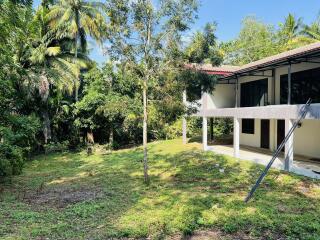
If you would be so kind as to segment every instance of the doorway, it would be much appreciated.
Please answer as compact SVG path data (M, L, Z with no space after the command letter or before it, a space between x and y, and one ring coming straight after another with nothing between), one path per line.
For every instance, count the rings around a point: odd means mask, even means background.
M261 139L260 144L261 142L261 148L264 148L269 149L270 145L269 146L270 140L270 120L266 119L261 119L261 133L260 135Z
M285 137L285 120L277 120L277 148L278 148L280 144L281 144ZM280 150L283 151L284 151L284 147Z

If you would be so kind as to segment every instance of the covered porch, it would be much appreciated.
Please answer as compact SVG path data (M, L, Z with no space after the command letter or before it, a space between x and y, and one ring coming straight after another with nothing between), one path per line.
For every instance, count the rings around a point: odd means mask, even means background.
M302 105L273 105L271 106L234 108L214 109L202 109L195 115L202 118L202 137L203 149L206 151L213 151L217 153L232 156L238 159L251 161L263 165L267 165L277 147L277 124L278 120L283 121L283 136L287 135L294 122L298 117ZM313 157L296 154L298 152L303 154L305 152L300 150L302 146L308 147L312 141L312 149L317 149L317 145L319 141L318 135L320 104L312 104L309 108L308 113L302 125L302 130L298 129L296 133L292 134L285 146L284 150L278 159L274 162L273 167L279 169L314 178L320 179L320 159L312 158ZM268 145L267 149L245 145L240 139L241 133L243 137L241 122L243 119L253 119L257 122L264 120L269 122L267 132L269 136ZM224 144L211 145L208 136L208 120L213 117L218 118L229 118L233 119L233 128L232 143ZM260 132L264 128L260 125L259 129L255 128ZM298 143L299 149L294 147L294 143ZM183 135L184 143L186 142L186 134ZM318 156L316 153L310 156ZM260 138L255 141L260 141ZM315 123L317 123L315 128Z
M306 156L298 155L294 154L293 159L292 165L290 171L300 175L306 176L318 179L320 179L320 161L318 162ZM259 164L263 165L267 165L272 158L273 152L268 149L257 148L248 146L240 145L239 148L238 159L250 161ZM207 151L212 151L216 153L230 156L234 156L234 150L233 145L207 145ZM272 166L277 169L283 170L285 165L285 156L283 152L279 158L278 157Z

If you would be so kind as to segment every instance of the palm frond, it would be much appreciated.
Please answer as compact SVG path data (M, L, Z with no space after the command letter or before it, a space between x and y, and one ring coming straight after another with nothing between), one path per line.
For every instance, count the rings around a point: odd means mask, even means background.
M46 55L51 56L56 56L61 53L61 48L58 46L54 46L56 47L48 47L46 50Z

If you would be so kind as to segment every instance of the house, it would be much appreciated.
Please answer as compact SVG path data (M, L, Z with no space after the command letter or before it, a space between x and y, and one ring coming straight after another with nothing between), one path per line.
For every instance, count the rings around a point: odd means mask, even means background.
M304 175L319 178L320 160L320 42L285 52L250 63L240 67L223 66L219 68L206 65L201 66L197 65L188 67L194 67L198 70L218 75L218 83L213 93L202 93L201 106L195 116L202 117L203 121L203 149L221 152L219 146L208 146L207 137L207 122L209 118L233 118L234 125L233 136L233 146L228 146L230 150L221 153L231 154L230 149L232 147L232 156L250 160L263 164L267 164L276 148L282 141L299 115L299 111L308 99L312 98L312 103L305 118L286 143L284 150L283 157L278 159L274 166L278 168ZM186 123L184 119L183 128L183 141L186 142ZM183 99L186 104L186 92Z

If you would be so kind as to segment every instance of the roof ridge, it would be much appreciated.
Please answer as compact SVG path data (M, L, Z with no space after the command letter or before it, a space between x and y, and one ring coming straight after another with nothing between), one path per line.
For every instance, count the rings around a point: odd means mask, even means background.
M311 51L318 49L320 49L320 41L306 45L293 49L283 52L273 55L254 61L244 65L240 67L241 68L237 71L236 72L240 71L240 72L246 69L248 69L257 66L270 63L276 61L291 57L305 53Z

